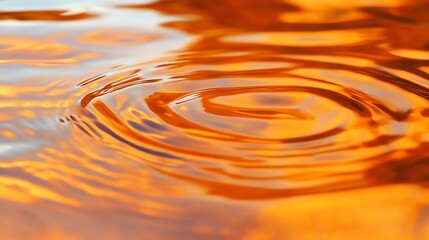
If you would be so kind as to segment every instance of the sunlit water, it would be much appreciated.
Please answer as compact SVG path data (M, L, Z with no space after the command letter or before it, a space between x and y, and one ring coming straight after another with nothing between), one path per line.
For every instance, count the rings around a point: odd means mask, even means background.
M232 239L258 240L347 239L429 239L429 94L429 2L397 0L360 1L312 0L162 0L154 2L109 0L77 1L24 1L2 0L0 6L0 240L49 240Z

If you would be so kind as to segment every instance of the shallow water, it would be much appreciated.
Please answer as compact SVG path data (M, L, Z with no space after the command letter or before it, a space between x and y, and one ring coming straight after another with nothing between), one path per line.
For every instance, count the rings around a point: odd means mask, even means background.
M194 0L124 1L115 0L73 1L23 1L1 0L0 5L0 223L0 239L68 240L95 239L111 240L158 239L243 239L247 240L296 239L429 239L429 152L429 32L429 1L383 0L376 1L294 0Z

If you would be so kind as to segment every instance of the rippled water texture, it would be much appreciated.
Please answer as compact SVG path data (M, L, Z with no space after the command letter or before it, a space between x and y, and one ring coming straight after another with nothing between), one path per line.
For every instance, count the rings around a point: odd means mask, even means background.
M242 239L246 240L359 239L429 239L429 11L429 2L414 0L343 1L329 0L174 0L142 1L127 0L59 1L0 0L0 225L0 240L39 240Z

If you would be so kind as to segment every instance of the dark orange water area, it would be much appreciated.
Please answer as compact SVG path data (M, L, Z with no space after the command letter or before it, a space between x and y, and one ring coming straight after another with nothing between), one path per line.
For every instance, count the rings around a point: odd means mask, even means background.
M5 12L0 12L0 20L8 20L31 21L68 21L79 20L95 16L94 15L85 13L69 14L65 11L7 11Z
M0 4L0 180L0 240L71 240L208 239L281 240L322 239L428 239L429 121L429 2L422 0L405 1L401 0L356 1L314 0L184 0L124 1L114 0L80 1L19 1L3 0Z

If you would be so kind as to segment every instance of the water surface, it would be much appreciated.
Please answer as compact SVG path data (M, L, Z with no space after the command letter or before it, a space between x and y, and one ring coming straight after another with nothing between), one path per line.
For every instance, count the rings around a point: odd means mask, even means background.
M188 0L128 1L110 0L82 1L22 1L2 0L0 4L0 161L0 240L163 239L239 239L252 240L291 239L429 239L429 166L429 33L429 2L422 0L337 1L295 0Z

